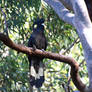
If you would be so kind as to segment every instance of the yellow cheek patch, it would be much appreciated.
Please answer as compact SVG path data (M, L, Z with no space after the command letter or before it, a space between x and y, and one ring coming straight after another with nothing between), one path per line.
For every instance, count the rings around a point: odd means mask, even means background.
M35 23L34 28L37 28L37 24L36 25Z

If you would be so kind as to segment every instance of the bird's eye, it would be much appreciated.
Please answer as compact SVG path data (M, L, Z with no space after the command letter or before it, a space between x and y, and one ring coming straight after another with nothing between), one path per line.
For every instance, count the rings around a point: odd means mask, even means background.
M34 28L37 28L37 24L36 25L35 23Z

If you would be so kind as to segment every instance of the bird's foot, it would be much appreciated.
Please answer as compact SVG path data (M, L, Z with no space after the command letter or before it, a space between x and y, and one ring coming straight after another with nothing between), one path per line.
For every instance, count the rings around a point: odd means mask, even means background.
M33 51L37 50L36 49L36 46L34 44L33 46Z
M42 49L40 50L43 52L46 50Z

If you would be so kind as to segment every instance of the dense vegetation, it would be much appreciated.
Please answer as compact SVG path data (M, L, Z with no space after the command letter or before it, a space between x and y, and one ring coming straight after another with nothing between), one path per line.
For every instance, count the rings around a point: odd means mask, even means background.
M45 33L48 40L48 46L47 51L49 51L57 53L62 53L69 56L73 57L74 59L80 63L82 62L80 70L80 75L86 84L88 82L87 75L87 71L85 65L83 54L82 47L80 43L79 38L75 43L75 44L71 46L71 45L78 37L76 33L76 30L69 25L60 20L53 10L44 3L39 0L1 0L0 3L0 5L3 11L5 12L6 16L7 24L9 33L9 37L16 43L18 43L23 44L27 46L28 38L29 38L32 31L32 25L34 21L37 17L43 17L45 20ZM28 80L29 74L29 63L26 55L22 53L17 52L11 49L6 46L1 42L0 43L0 91L7 92L29 92L29 78ZM75 90L77 90L76 89L73 84L72 81L69 81L70 77L70 66L66 64L51 60L47 59L44 59L45 67L45 82L41 90L43 90L43 92L47 91L47 92L51 91L56 92L64 92L64 86L71 88L71 92ZM0 12L0 32L3 32L6 27L5 26L4 17L1 11ZM71 48L68 47L72 46L71 47Z

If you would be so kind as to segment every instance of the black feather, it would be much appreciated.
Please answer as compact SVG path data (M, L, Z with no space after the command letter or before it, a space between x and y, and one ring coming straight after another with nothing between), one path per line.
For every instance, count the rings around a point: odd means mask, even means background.
M28 58L30 65L29 64L30 68L30 85L33 86L37 87L37 88L41 87L44 81L44 65L42 61L43 61L43 58L35 56L36 57L32 56L28 56ZM34 46L38 49L42 49L46 50L47 44L47 43L44 32L44 26L42 24L44 23L44 19L38 19L34 22L33 27L33 33L32 33L28 42L28 46L30 47L34 47ZM36 24L36 28L34 27Z

